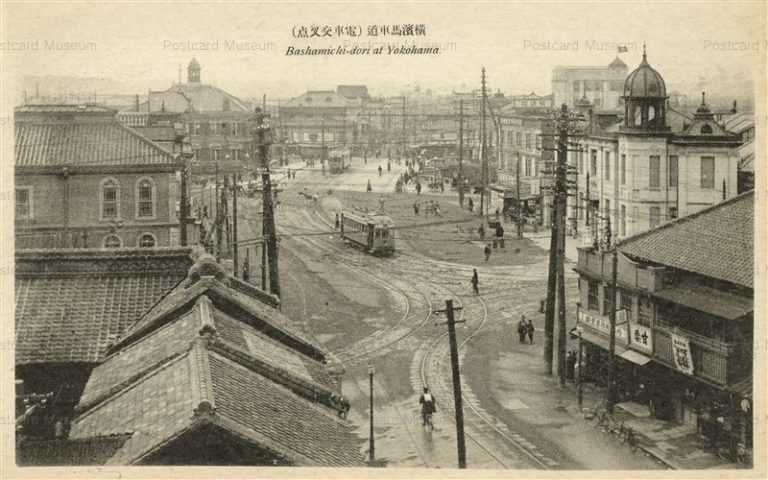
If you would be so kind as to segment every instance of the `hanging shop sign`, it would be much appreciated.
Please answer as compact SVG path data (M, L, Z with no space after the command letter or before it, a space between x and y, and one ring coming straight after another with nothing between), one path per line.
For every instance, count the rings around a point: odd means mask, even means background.
M652 328L634 322L630 324L630 342L633 347L649 353L653 353Z
M672 334L671 336L673 351L673 356L677 369L686 374L693 375L694 371L692 356L690 348L690 343L688 338L677 334Z
M593 315L579 310L578 319L579 322L591 328L607 335L610 335L610 319L607 317L599 315ZM627 323L620 324L617 320L615 328L615 337L617 342L621 342L623 344L627 344L628 334ZM617 311L617 319L619 317Z

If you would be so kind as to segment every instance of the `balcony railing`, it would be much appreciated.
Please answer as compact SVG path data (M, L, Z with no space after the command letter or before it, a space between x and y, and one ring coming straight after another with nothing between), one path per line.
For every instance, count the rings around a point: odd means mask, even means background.
M644 267L619 254L617 264L617 280L621 285L653 292L663 287L665 269L661 267ZM612 252L598 251L590 247L585 247L578 250L579 255L577 269L582 272L610 281L612 274Z

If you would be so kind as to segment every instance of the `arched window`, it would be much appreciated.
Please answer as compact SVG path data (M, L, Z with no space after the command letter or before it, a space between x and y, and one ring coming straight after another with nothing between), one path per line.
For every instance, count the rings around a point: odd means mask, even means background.
M154 182L150 177L145 177L138 180L136 184L136 214L137 218L155 218L155 199L156 195Z
M139 237L138 246L141 248L150 248L154 247L158 244L154 235L150 233L144 233Z
M636 105L634 108L634 114L633 112L634 121L633 126L641 126L642 124L642 114L641 107Z
M122 241L120 237L114 234L110 234L105 236L103 240L103 248L122 248Z
M702 126L700 132L702 134L712 134L713 132L713 128L709 125L706 124Z
M656 110L654 106L649 106L648 115L648 121L651 122L656 118Z
M113 220L119 218L120 208L120 184L115 178L107 178L101 181L99 197L100 209L100 220Z

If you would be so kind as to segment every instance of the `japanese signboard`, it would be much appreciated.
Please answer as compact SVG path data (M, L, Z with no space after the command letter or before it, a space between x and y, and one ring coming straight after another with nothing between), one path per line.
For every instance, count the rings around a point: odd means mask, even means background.
M653 353L652 328L636 323L630 323L630 342L633 347L643 350L649 353Z
M674 361L676 366L680 371L689 375L693 375L694 371L692 356L690 348L690 343L687 337L679 336L681 335L671 334Z
M610 321L608 317L599 315L593 315L579 310L578 319L579 323L580 323L607 335L610 335ZM615 330L615 335L616 341L625 344L628 342L628 336L627 323L620 324L617 320Z

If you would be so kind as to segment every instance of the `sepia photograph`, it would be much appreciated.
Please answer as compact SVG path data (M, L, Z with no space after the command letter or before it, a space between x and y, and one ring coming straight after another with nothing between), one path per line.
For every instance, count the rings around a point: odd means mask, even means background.
M4 478L109 478L125 474L169 478L188 467L210 467L202 478L222 478L227 467L260 467L249 478L297 474L354 476L493 475L497 478L599 474L614 478L697 471L697 478L762 478L766 475L765 414L765 234L766 2L701 0L637 2L230 2L226 1L0 2L1 199L14 191L15 209L2 208L4 417L9 428L2 449Z

